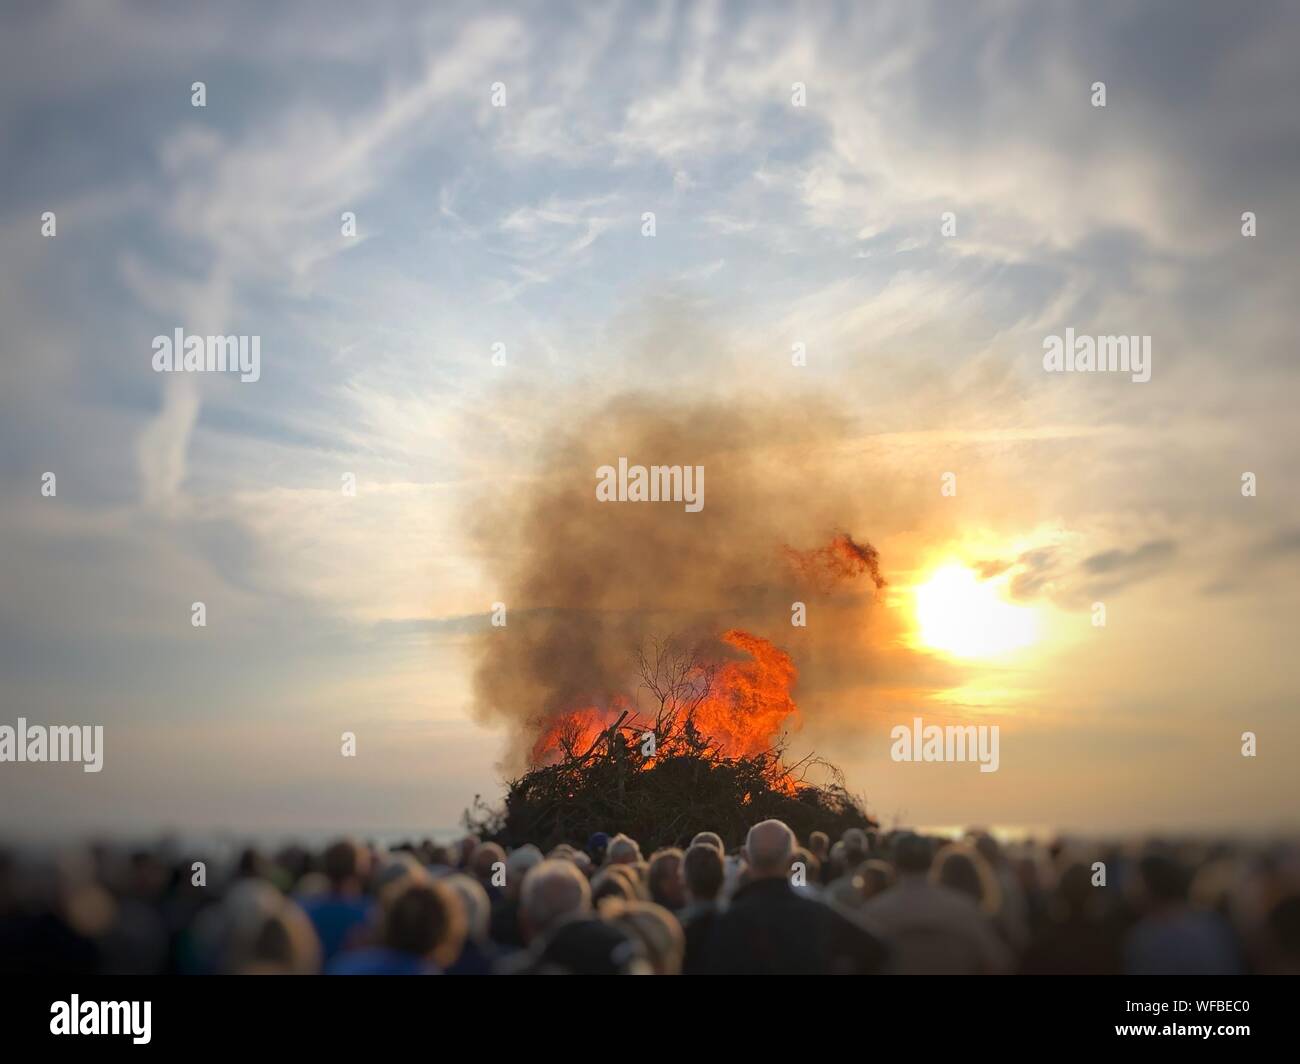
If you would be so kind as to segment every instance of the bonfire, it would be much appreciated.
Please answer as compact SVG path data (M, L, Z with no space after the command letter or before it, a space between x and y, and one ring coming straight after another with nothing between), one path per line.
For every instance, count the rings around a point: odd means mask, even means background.
M716 640L686 649L671 639L637 652L635 666L644 712L632 697L616 696L607 703L565 711L539 721L540 735L532 749L530 770L509 784L503 807L493 809L477 799L475 809L466 813L466 828L509 847L532 841L546 849L561 842L580 843L597 831L628 833L648 849L685 844L699 831L717 831L731 847L739 844L750 825L771 817L781 818L802 838L819 829L836 839L847 827L874 828L861 800L847 790L838 769L812 754L791 764L785 757L787 733L799 723L799 712L790 692L798 673L790 655L762 637L733 628Z

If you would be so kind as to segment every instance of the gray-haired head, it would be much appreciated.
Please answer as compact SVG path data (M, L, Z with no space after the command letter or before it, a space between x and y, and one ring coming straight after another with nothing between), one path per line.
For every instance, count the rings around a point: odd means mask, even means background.
M606 853L606 862L610 864L638 864L643 860L640 848L637 842L626 835L621 833L614 836L609 842Z
M506 893L509 897L517 898L523 881L528 872L543 861L544 857L540 849L532 844L526 844L513 850L506 859Z
M520 916L527 936L531 939L545 934L566 921L591 912L591 891L587 879L571 861L548 859L539 863L526 874L522 886Z

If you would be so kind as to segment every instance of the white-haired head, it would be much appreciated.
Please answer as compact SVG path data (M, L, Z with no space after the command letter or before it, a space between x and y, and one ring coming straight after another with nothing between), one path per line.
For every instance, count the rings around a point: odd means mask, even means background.
M545 934L561 924L591 911L591 893L588 881L571 861L560 859L547 859L536 865L525 875L522 886L520 916L526 935L531 939Z
M643 859L638 843L626 835L621 833L616 835L609 841L606 852L606 864L640 864Z
M795 833L783 822L776 819L769 819L753 826L748 832L745 850L752 878L783 877L787 875L796 844Z

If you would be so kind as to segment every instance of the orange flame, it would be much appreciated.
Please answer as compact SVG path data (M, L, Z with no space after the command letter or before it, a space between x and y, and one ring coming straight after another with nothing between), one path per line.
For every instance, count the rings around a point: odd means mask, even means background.
M595 704L577 707L542 719L530 759L534 766L552 765L568 757L587 755L609 729L620 724L619 738L629 747L649 730L657 736L656 756L641 763L647 769L660 757L708 747L729 759L769 754L784 727L800 725L799 709L790 693L799 675L790 655L762 637L733 628L720 635L720 642L748 655L748 659L705 662L689 670L690 683L697 683L694 694L668 712L648 721L638 715L632 697L616 694L607 705ZM825 592L865 574L879 590L886 584L879 570L879 552L868 542L859 543L846 533L838 533L823 547L802 551L786 546L782 553L796 576ZM797 783L776 755L764 771L772 786L793 795Z
M630 713L634 708L623 695L617 695L606 708L594 705L566 711L545 720L542 731L531 749L530 760L533 765L553 764L567 754L581 756L589 751L603 732L615 724L625 711Z
M716 664L707 693L689 714L690 726L700 741L728 757L745 757L768 752L784 726L799 723L799 711L791 693L798 672L789 654L763 638L734 628L722 634L720 641L749 655L748 660L729 660ZM617 695L605 707L594 705L576 708L548 718L530 753L533 765L553 764L567 755L587 754L603 732L613 726L626 711L629 715L625 726L638 734L649 725L636 715L632 701L624 695ZM681 742L681 731L674 732L674 741Z
M798 724L799 710L791 695L791 689L797 678L797 670L789 654L761 637L733 628L720 637L724 643L749 653L751 660L725 662L716 671L709 694L696 709L693 720L697 730L729 757L750 756L768 750L788 719Z

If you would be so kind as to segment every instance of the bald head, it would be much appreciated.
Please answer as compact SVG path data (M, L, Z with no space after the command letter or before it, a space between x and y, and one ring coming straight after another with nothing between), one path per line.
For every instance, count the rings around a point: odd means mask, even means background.
M783 821L770 819L753 826L748 833L745 848L752 878L785 877L788 873L796 842L794 833Z

